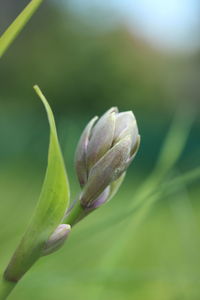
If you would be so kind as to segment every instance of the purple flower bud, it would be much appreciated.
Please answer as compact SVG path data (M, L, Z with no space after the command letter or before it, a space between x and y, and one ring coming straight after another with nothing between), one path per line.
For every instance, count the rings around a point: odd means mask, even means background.
M135 156L139 147L140 138L135 117L131 111L119 113L117 108L110 108L97 122L97 117L91 120L84 131L79 142L76 153L75 160L76 170L81 187L83 188L80 199L82 206L88 209L93 209L98 207L104 202L108 201L119 187L125 174L127 168Z
M63 245L71 230L71 226L67 224L62 224L58 226L54 232L50 237L46 243L43 249L42 255L48 255L56 251Z
M110 200L117 192L122 183L125 176L125 171L118 179L114 181L104 190L100 196L96 198L94 202L86 209L89 213L90 212L99 207Z
M88 181L84 188L82 193L81 200L83 206L90 206L93 200L97 198L111 182L115 180L125 171L124 168L128 159L130 155L130 151L131 139L129 135L116 144L92 167L89 174Z
M89 206L84 208L86 208L86 213L89 212L90 212L104 204L106 201L107 203L110 193L110 186L108 186L95 200L91 205L87 205Z

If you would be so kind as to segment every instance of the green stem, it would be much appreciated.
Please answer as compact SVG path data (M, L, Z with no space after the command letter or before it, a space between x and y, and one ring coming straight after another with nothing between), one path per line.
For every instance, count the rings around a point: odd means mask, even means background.
M73 226L85 216L85 212L83 208L80 203L80 201L77 201L73 208L72 209L69 215L68 215L64 218L63 223L68 224L72 226Z
M8 281L3 278L2 278L0 282L0 300L4 300L7 299L7 298L17 283L16 282L12 282Z

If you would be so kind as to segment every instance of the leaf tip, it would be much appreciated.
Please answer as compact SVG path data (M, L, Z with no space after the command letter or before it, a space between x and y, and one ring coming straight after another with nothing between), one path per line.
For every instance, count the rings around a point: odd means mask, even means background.
M33 88L38 96L39 96L40 99L43 100L44 96L40 88L36 83L33 87Z

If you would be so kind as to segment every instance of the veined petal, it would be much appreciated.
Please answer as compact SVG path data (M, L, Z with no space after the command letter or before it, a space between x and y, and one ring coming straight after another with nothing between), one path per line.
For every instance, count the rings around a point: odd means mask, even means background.
M134 123L135 119L135 117L132 112L133 111L128 111L126 112L122 112L117 114L116 120L115 137L116 138L128 127L133 123Z
M138 129L135 117L131 110L126 112L123 112L118 114L116 118L115 130L114 137L114 141L115 143L119 141L119 140L123 138L127 135L131 135L132 139L132 147L134 147L138 134Z
M87 179L87 172L86 157L86 153L88 144L92 129L94 125L94 124L98 118L99 117L94 117L88 124L84 130L79 141L76 151L75 156L75 162L76 172L81 186L82 186L86 183Z
M113 141L115 126L116 115L115 108L114 108L112 109L111 109L100 118L94 127L92 133L91 138L88 144L87 151L87 166L89 170L93 167L98 160L111 148Z
M87 183L83 191L81 198L82 205L86 207L91 205L91 204L104 190L111 182L115 180L125 171L126 163L130 156L131 146L131 136L129 135L120 141L113 147L94 165L90 171Z

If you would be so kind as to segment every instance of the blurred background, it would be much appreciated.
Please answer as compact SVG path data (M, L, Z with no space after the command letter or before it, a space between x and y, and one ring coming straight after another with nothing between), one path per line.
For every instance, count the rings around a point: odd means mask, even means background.
M40 8L1 60L0 75L0 193L1 197L0 206L0 263L1 271L5 267L28 222L36 203L41 187L46 166L49 132L46 115L32 88L35 83L40 86L54 110L60 140L72 188L72 199L77 194L78 188L73 167L73 154L80 135L86 123L95 115L99 115L112 106L118 106L121 111L131 110L135 113L142 138L142 144L137 157L128 172L127 178L117 196L107 205L90 216L77 226L64 248L57 253L38 262L14 291L9 299L36 299L51 300L55 299L88 300L92 299L185 300L200 300L200 264L199 260L200 242L200 231L199 186L194 184L189 187L183 186L180 192L159 200L139 227L134 225L134 214L119 224L110 224L109 219L114 215L118 216L129 203L134 201L134 194L136 190L152 171L167 133L176 115L181 116L186 124L194 119L186 145L176 166L177 175L200 165L200 144L199 140L200 118L200 5L199 0L122 0L69 0L55 1L47 0ZM6 0L0 3L0 35L29 1ZM176 148L176 138L171 150Z

